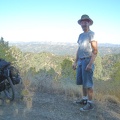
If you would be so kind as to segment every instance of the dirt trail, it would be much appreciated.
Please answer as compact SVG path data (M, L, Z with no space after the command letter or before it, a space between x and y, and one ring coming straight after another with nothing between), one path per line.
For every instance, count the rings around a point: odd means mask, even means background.
M0 106L0 120L120 120L120 105L113 103L105 102L107 103L97 103L99 102L95 101L95 110L87 112L80 112L79 109L81 106L73 103L73 98L67 98L63 95L54 94L35 92L31 92L33 93L29 96L27 96L22 99L19 98L21 97L16 97L14 101L13 102L5 101L3 102L5 103Z

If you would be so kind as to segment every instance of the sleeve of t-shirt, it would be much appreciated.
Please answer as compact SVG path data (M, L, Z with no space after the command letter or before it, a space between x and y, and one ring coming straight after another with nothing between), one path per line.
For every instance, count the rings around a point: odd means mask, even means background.
M90 35L90 42L95 41L97 41L96 36L94 32L93 31Z

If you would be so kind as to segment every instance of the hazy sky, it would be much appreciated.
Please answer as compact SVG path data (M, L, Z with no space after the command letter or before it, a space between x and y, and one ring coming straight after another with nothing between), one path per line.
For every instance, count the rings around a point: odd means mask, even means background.
M93 26L91 26L91 30L92 30L96 33L96 37L99 43L115 43L120 44L120 0L0 0L0 36L4 37L5 41L13 42L14 41L44 41L65 42L72 42L76 43L78 38L78 36L82 31L81 26L77 24L78 19L80 19L82 14L88 14L90 17L94 22Z

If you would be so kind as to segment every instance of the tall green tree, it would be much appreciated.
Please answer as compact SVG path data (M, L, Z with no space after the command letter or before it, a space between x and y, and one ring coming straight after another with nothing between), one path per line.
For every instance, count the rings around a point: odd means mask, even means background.
M5 59L7 61L11 61L9 62L13 61L13 58L10 52L8 52L10 47L9 48L9 43L5 41L3 37L1 37L0 40L0 57L1 59Z
M65 58L61 64L61 75L64 77L68 77L74 79L75 77L75 72L72 68L72 61L70 59L66 58Z

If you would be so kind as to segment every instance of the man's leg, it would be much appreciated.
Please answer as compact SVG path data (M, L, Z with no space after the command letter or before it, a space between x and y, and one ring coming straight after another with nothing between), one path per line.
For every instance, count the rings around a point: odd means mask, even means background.
M83 105L87 104L88 98L87 94L88 96L87 92L87 88L82 87L83 96L81 100L80 99L80 104L85 104Z
M88 88L87 90L88 96L88 100L91 101L92 101L93 92L93 88Z
M85 70L86 66L89 62L89 60L87 60L83 61L84 64L82 65L84 65L82 69L83 84L85 88L87 88L87 95L86 92L84 89L84 94L85 96L86 94L88 98L87 103L84 107L80 108L81 111L86 111L95 109L94 108L92 99L93 93L93 87L92 89L93 85L93 77L94 65L93 65L91 70L87 71Z
M94 108L92 99L93 93L93 88L87 88L87 93L88 97L87 104L83 107L79 109L82 111L86 111L95 109Z
M87 88L82 87L82 91L83 95L81 100L74 101L76 102L74 103L86 105L88 100L87 92Z
M83 88L83 96L87 96L88 91L86 87L85 89L83 86L82 90Z

